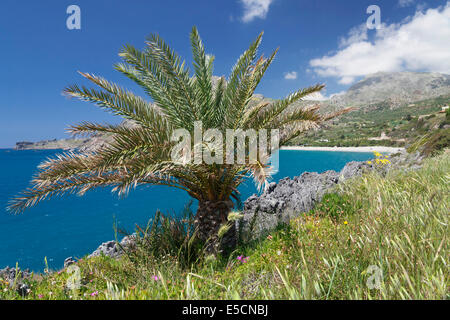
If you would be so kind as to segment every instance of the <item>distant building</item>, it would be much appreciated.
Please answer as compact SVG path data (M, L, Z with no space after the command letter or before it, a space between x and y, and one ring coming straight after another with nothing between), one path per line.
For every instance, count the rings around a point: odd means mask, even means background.
M443 113L448 112L446 111L450 109L450 108L447 104L446 106L443 106L440 112L441 113Z

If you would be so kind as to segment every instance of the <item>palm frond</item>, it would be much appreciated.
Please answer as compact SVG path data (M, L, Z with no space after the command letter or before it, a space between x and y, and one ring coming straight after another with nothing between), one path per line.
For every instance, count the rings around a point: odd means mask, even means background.
M206 55L204 46L196 28L194 25L190 36L195 72L195 83L198 90L197 99L199 106L201 119L207 119L207 115L211 112L211 105L213 100L212 81L213 64L214 58Z
M314 86L303 89L301 89L290 95L284 99L275 101L266 107L258 116L253 123L254 127L258 129L267 127L273 121L281 114L291 105L296 102L313 93L318 92L324 88L324 85L318 85L320 84Z

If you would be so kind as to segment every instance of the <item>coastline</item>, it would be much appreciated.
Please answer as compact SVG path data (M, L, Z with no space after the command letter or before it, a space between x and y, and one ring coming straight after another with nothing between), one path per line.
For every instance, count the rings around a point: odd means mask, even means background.
M280 150L305 151L324 151L347 152L353 152L370 153L375 151L381 153L386 153L390 154L403 152L407 149L399 147L375 146L371 146L349 147L332 147L310 146L281 146ZM19 148L21 149L13 148L0 148L0 150L13 150L17 151L28 150L71 150L71 148L62 148L54 147L56 148L34 147L29 148Z
M372 152L387 153L391 154L405 151L405 148L394 147L378 146L372 146L350 147L326 147L304 146L285 146L280 148L280 150L285 150L308 151L326 151L349 152L361 152L368 153Z

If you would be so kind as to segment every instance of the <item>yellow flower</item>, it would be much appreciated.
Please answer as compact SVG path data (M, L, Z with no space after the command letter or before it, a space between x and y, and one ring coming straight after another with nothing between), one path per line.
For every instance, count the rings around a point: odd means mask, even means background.
M372 164L372 161L367 161L368 164Z
M375 151L374 154L376 157L381 157L382 155L378 152Z
M344 225L347 225L349 223L346 221L344 221Z

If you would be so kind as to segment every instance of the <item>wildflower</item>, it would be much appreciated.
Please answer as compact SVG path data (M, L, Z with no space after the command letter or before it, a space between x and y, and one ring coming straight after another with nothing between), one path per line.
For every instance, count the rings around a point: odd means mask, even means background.
M239 256L238 255L237 260L238 260L242 262L243 258L243 255Z
M38 297L40 299L42 299L44 297L43 294L39 294Z
M380 157L383 155L381 154L380 153L375 151L374 154L376 157Z
M268 236L267 237L268 240L272 240L274 238L270 235Z
M277 255L281 255L281 251L279 249L277 252Z
M348 223L348 221L344 221L344 225L347 225Z
M153 276L152 277L154 281L158 281L159 279L159 277L155 275Z
M370 166L372 163L372 161L367 161L367 162Z
M98 291L94 291L96 292L93 292L89 295L93 296L93 297L98 295Z
M133 285L133 286L130 287L130 290L133 290L137 287Z

